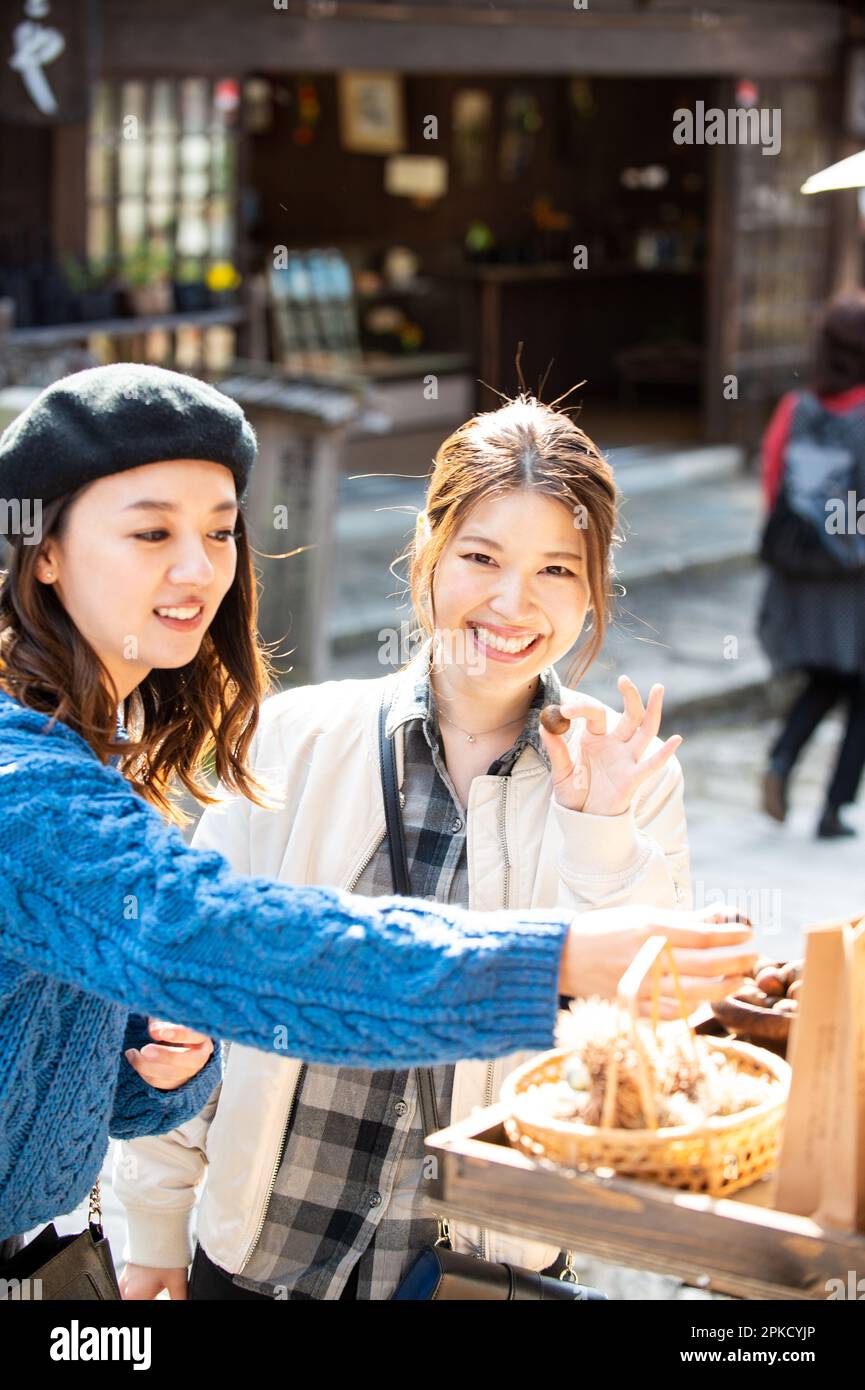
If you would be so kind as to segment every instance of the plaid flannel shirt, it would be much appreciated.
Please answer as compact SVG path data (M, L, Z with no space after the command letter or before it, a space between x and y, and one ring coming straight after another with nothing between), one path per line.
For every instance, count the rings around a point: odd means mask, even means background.
M419 1251L437 1238L437 1221L422 1210L424 1139L415 1070L376 1071L304 1063L287 1125L276 1180L259 1239L243 1273L232 1277L242 1287L291 1299L339 1299L354 1265L358 1263L358 1299L389 1299ZM429 675L405 669L397 682L386 729L405 727L403 820L412 895L465 906L468 901L466 815L446 769ZM530 742L550 765L538 729L542 706L561 700L561 688L555 668L544 670L524 728L512 746L488 768L488 775L508 776L524 746ZM391 895L394 891L386 838L366 867L354 891L365 896ZM455 1064L432 1067L440 1124L449 1124Z

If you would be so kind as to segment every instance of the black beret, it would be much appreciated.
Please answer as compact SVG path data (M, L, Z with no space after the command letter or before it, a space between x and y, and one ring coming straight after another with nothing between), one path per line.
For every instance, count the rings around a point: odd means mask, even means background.
M239 498L245 490L256 453L256 435L239 405L214 387L190 376L149 364L121 363L86 369L63 377L50 385L0 434L0 495L5 499L40 499L44 504L99 478L150 463L183 458L207 460L223 464L233 472Z

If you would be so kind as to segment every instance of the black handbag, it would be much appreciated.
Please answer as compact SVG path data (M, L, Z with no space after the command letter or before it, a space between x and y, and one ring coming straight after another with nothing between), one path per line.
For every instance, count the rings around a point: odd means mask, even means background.
M109 1243L103 1231L99 1182L98 1178L90 1194L88 1228L79 1234L59 1235L53 1223L48 1225L31 1241L4 1264L2 1273L9 1300L31 1299L35 1301L120 1301L121 1295Z
M488 1261L478 1256L452 1250L447 1219L438 1216L439 1233L436 1242L419 1253L391 1298L414 1301L560 1299L588 1301L607 1299L603 1292L578 1284L572 1266L572 1257L568 1251L565 1268L558 1277L506 1264ZM385 733L388 705L386 692L379 711L379 735L380 767L390 861L395 892L402 896L412 896L406 852L393 742ZM433 1077L430 1069L418 1067L417 1082L424 1133L429 1135L440 1128Z
M767 520L762 534L759 551L760 559L778 573L794 579L835 580L844 577L845 571L821 540L813 525L791 507L783 483L774 506Z

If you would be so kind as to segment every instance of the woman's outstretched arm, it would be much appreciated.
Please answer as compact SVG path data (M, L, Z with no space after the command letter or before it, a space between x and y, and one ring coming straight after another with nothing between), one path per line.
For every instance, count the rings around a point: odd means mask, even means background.
M572 914L566 911L480 914L423 901L354 897L336 890L289 886L234 874L220 854L187 848L180 833L134 793L118 772L99 763L81 739L63 727L43 734L44 716L6 706L0 731L0 950L12 960L122 1004L138 1014L172 1018L202 1032L327 1063L389 1069L552 1046L561 958Z

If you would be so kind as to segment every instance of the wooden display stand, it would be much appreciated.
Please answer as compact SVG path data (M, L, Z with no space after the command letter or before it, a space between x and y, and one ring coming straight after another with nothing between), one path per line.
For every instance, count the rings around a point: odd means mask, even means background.
M551 1243L617 1264L669 1274L714 1291L746 1299L828 1299L828 1280L848 1280L848 1271L865 1272L865 1237L820 1227L814 1220L778 1211L772 1208L774 1179L766 1179L726 1200L678 1192L652 1183L569 1171L542 1159L531 1159L508 1144L503 1123L508 1107L499 1103L427 1137L426 1150L437 1159L437 1176L428 1184L430 1207L452 1218L532 1240Z

